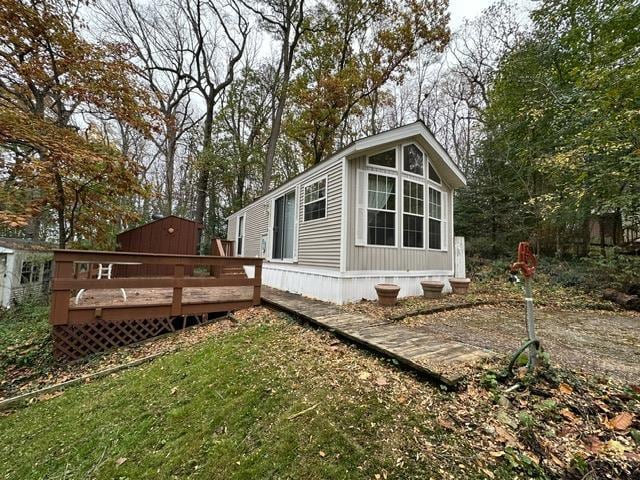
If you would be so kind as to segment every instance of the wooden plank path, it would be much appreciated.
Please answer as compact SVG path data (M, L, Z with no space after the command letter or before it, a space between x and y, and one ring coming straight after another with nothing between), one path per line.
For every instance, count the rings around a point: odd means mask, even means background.
M262 286L262 301L267 304L316 324L352 341L388 356L450 387L457 387L464 378L464 369L473 363L492 355L492 352L465 343L437 338L424 329L408 327L391 321L374 319L365 315L344 312L337 305Z

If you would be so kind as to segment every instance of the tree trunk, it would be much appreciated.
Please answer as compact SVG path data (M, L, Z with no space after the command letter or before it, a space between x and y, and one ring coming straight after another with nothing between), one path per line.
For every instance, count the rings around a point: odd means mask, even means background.
M213 122L213 99L208 97L207 101L208 102L203 131L203 146L201 156L202 163L197 183L195 214L195 221L201 224L204 223L205 210L207 195L207 187L209 183L210 168L206 157L209 153L211 147Z
M166 167L165 165L166 173L165 183L166 195L164 213L167 216L172 214L173 210L173 201L174 179L175 158L177 143L175 131L169 131L167 135L166 160Z
M265 168L263 178L263 184L262 193L266 194L270 189L273 166L278 139L280 134L283 114L287 97L291 66L291 59L285 61L283 77L275 115L273 119L272 127L268 144L265 162ZM283 52L288 52L289 45L286 40L283 44Z

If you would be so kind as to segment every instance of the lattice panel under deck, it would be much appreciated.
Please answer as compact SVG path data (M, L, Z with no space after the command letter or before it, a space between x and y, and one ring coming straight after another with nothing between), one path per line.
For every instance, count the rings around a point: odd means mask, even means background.
M175 331L171 318L152 318L117 322L97 321L89 324L77 325L57 325L53 327L54 355L55 360L74 360L95 353L139 342L164 333Z

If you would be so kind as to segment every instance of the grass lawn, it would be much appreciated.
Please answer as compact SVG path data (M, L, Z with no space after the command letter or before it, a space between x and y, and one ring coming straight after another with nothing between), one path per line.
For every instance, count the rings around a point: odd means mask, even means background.
M634 452L634 426L638 417L640 398L635 391L606 384L590 387L581 379L545 388L543 397L515 391L504 397L489 370L478 370L463 393L448 393L381 358L339 341L327 332L306 328L263 307L237 312L241 323L218 330L152 362L85 384L0 415L0 479L46 478L51 479L97 478L313 479L538 478L600 478L600 472L615 478L633 478L640 470L640 459ZM594 397L614 420L623 412L631 416L632 426L619 431L603 428L601 420L607 416L592 410Z
M405 379L435 396L447 395L386 364L383 360L336 342L330 335L302 328L290 322L279 320L242 326L227 335L93 383L71 388L59 397L25 407L0 418L0 470L6 478L360 478L393 477L408 478L441 477L446 473L436 457L427 458L414 436L426 437L435 445L443 442L454 448L462 460L467 447L432 421L436 412L408 405L408 396L398 401L391 376ZM480 471L467 461L463 470L453 464L453 472L472 478ZM364 381L374 370L384 375L376 374L377 390L370 381ZM310 407L315 407L295 418L290 417Z
M0 310L0 383L4 380L9 370L17 371L27 366L31 374L47 369L52 364L50 326L48 322L49 306L36 303L30 303L7 310Z

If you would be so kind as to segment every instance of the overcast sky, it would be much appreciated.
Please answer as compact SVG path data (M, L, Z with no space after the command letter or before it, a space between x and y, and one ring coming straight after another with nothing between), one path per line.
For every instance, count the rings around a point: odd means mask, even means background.
M451 16L450 23L451 30L454 30L461 25L464 18L472 18L478 16L483 9L496 2L498 0L449 0L449 11ZM515 3L519 4L526 12L533 7L533 0L519 0Z

